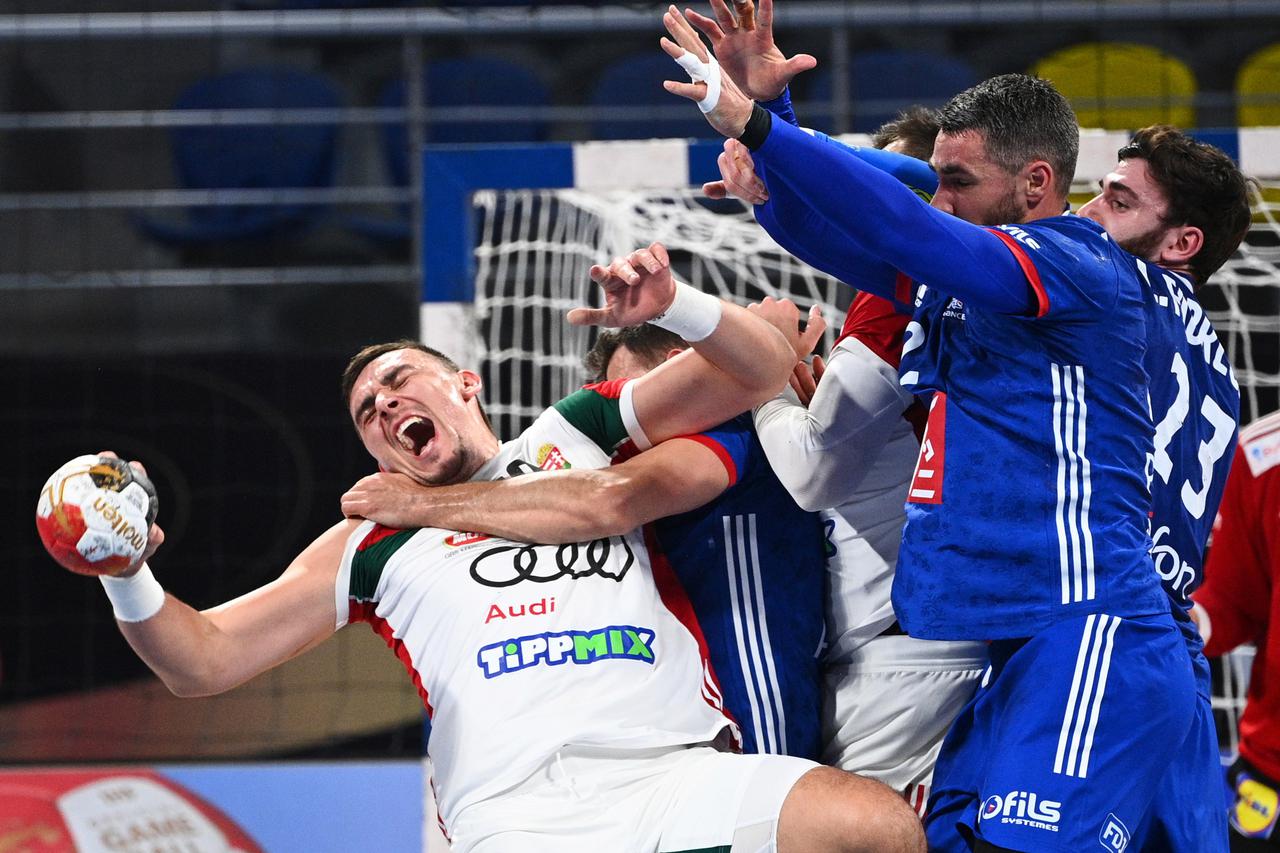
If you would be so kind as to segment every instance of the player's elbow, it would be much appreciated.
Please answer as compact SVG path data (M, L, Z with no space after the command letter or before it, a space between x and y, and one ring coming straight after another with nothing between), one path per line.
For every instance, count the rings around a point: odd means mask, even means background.
M236 682L223 673L218 672L214 667L203 667L196 671L172 672L156 672L161 680L173 695L180 698L198 698L220 694L236 686Z
M590 532L595 537L624 535L652 519L645 518L635 494L636 483L629 477L611 476L602 470L592 491L590 503L590 516L593 520L594 529Z

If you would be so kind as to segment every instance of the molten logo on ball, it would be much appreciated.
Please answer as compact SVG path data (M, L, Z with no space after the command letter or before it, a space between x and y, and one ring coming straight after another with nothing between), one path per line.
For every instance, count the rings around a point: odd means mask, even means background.
M146 548L148 531L156 516L157 502L154 488L146 477L119 459L89 455L70 460L49 478L40 493L36 516L38 532L45 547L59 564L75 572L94 575L120 573L137 564Z

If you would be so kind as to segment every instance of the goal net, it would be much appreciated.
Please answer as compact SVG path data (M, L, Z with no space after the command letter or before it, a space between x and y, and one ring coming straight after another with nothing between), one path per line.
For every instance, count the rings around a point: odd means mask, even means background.
M626 188L624 170L613 170L600 187L554 186L535 174L523 188L518 177L505 180L509 190L474 188L466 214L474 220L471 248L474 315L455 332L463 336L457 345L471 351L485 381L487 409L499 436L514 436L546 407L586 382L582 361L596 330L569 326L562 318L569 308L599 302L588 268L656 240L669 247L677 276L701 289L744 304L768 296L792 298L803 310L818 303L829 322L826 345L833 341L852 296L852 289L790 257L755 222L749 210L739 202L707 202L695 184L715 174L690 175L677 185L654 188L652 174L643 172L641 188ZM1280 181L1263 181L1255 195L1255 221L1245 244L1204 290L1201 298L1233 361L1241 385L1244 422L1280 407L1280 232L1276 222L1280 201ZM1236 723L1243 701L1253 649L1244 649L1225 658L1215 669L1215 708L1218 713L1224 757L1233 757L1238 739ZM1087 148L1107 152L1096 163L1083 162L1072 200L1078 204L1091 196L1124 137Z

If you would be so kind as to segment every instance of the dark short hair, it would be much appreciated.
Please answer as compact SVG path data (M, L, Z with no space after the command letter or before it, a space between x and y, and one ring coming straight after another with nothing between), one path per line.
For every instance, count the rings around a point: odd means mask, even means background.
M1138 131L1129 143L1118 151L1119 160L1141 159L1145 161L1151 178L1162 190L1167 202L1164 224L1170 227L1186 225L1198 228L1205 234L1202 249L1189 261L1190 271L1201 285L1228 260L1238 247L1248 230L1252 218L1247 180L1231 158L1219 148L1194 139L1179 129L1166 125L1153 125Z
M937 134L940 128L939 114L937 110L921 105L914 105L898 113L896 118L886 122L874 131L871 137L873 146L878 149L882 149L896 142L903 142L903 153L914 158L927 161L931 158Z
M688 348L689 344L676 334L651 324L643 324L638 326L609 330L602 332L585 356L583 362L590 382L600 382L606 380L609 363L620 348L626 348L653 368L663 361L670 350Z
M453 372L460 370L459 366L451 359L442 353L415 340L407 339L393 341L366 346L353 356L344 370L341 379L342 398L346 406L350 406L350 397L357 379L362 371L372 362L383 355L400 350L414 350L422 352L430 356Z
M981 134L990 158L1008 173L1015 174L1032 161L1045 160L1055 171L1055 188L1064 196L1068 194L1075 172L1079 145L1079 129L1076 117L1067 99L1046 80L1021 74L1007 74L988 79L956 95L940 111L940 131L952 135L973 131Z

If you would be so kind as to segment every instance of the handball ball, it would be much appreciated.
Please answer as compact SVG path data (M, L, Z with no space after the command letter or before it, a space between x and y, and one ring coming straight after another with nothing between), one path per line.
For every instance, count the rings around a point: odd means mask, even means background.
M38 533L46 549L59 564L74 572L89 575L117 574L131 568L140 561L147 545L149 529L157 514L158 503L154 487L146 477L121 459L85 454L60 467L48 480L40 492L36 515Z

